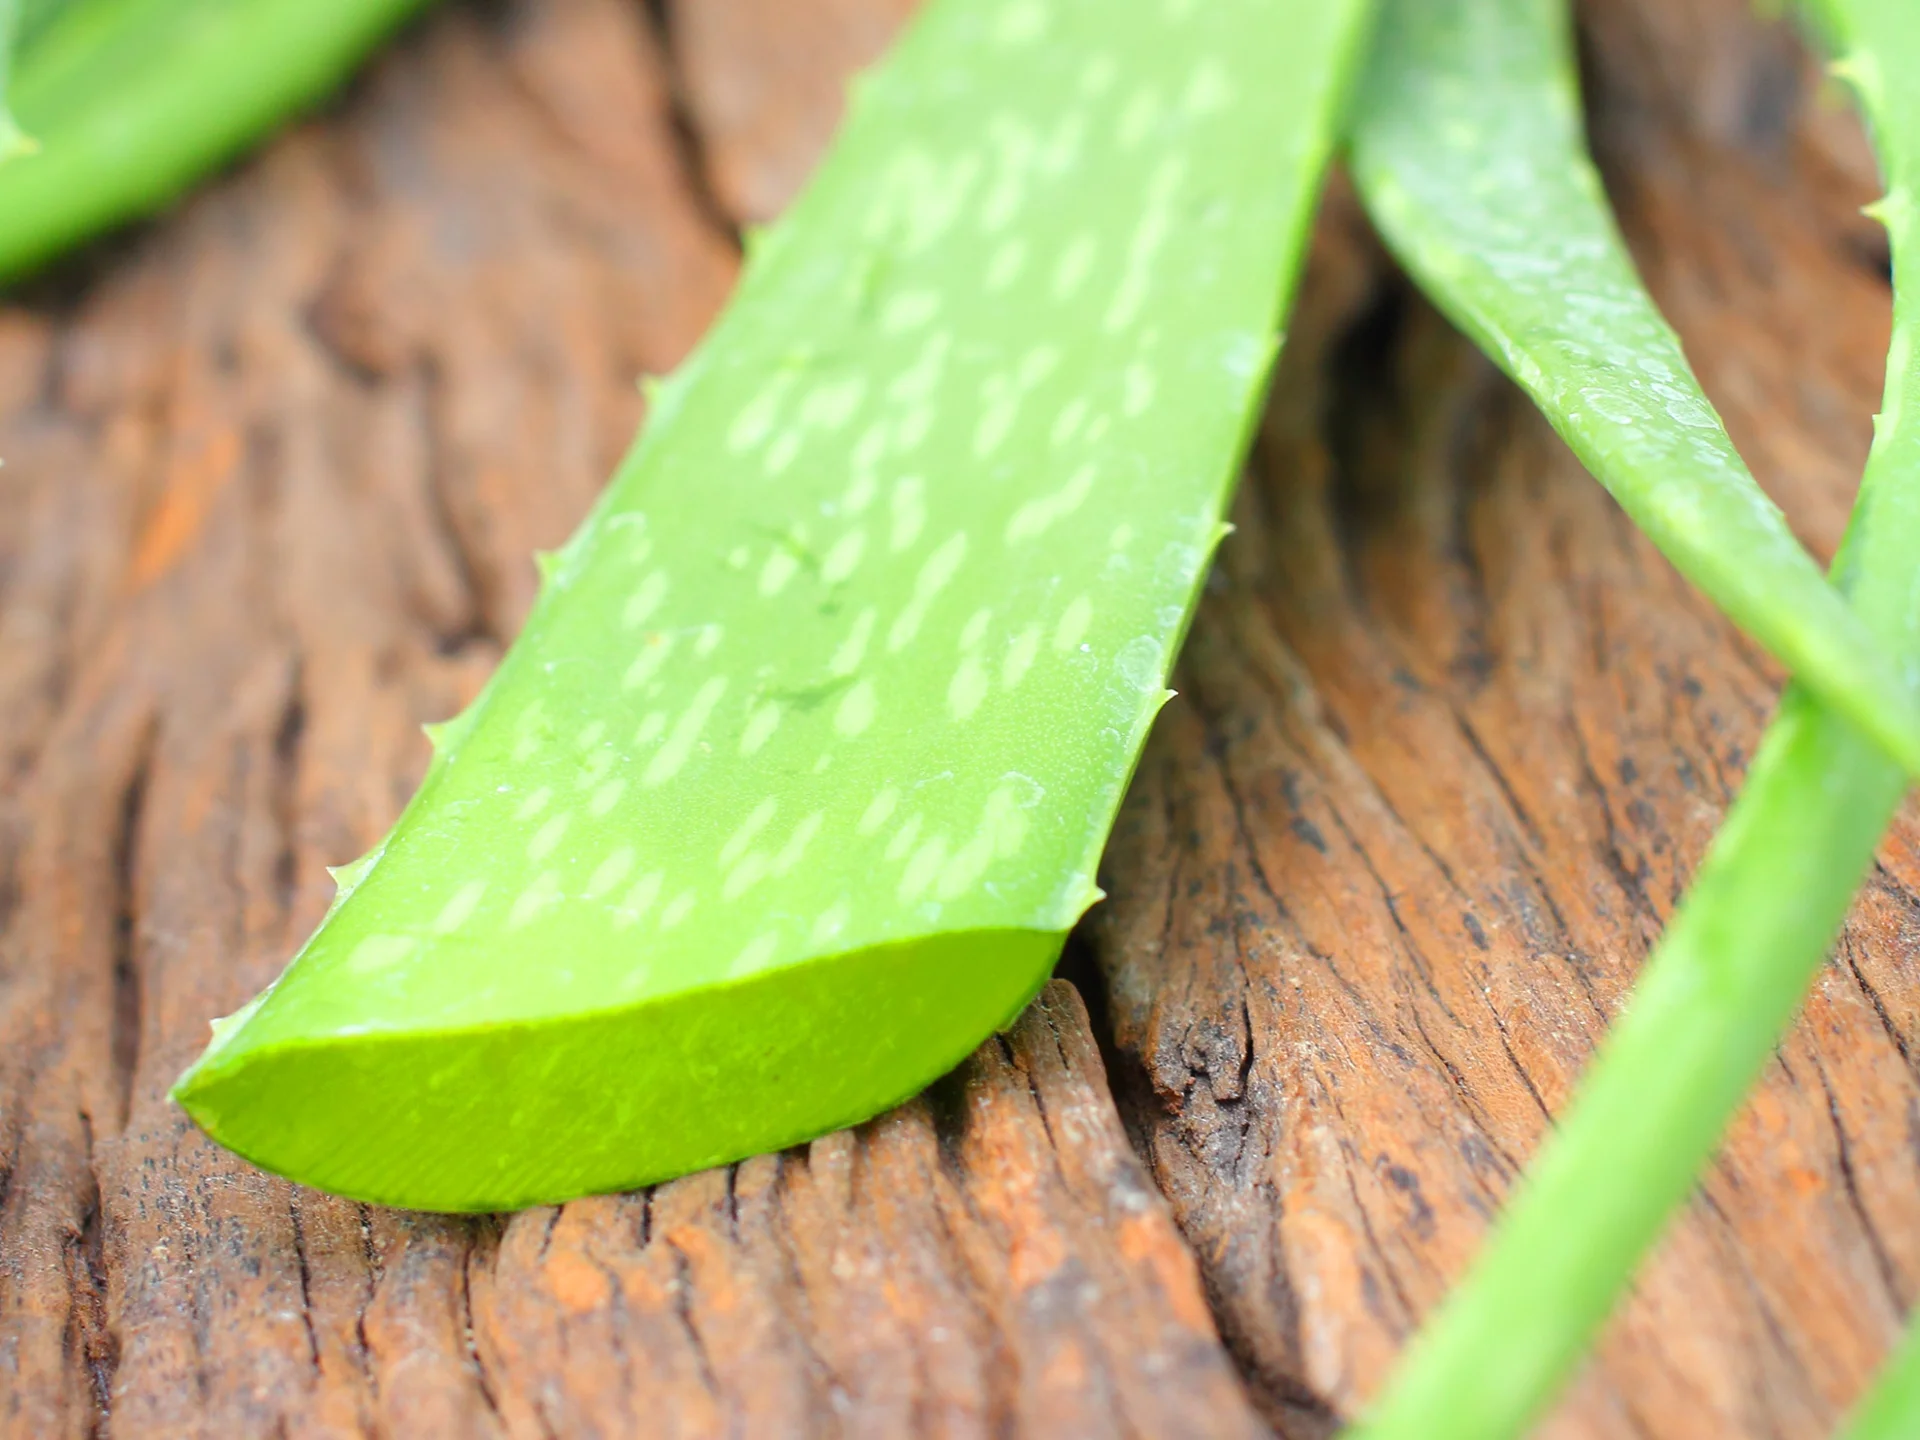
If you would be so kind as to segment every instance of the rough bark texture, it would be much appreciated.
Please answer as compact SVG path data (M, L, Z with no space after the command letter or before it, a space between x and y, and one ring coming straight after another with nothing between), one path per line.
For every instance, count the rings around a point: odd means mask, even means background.
M1518 398L1395 277L1336 184L1239 517L1106 866L1112 898L1074 945L1065 983L930 1095L857 1132L643 1193L470 1222L368 1209L268 1179L205 1143L163 1097L206 1029L272 976L331 895L322 866L360 853L390 821L426 762L418 727L473 693L533 596L532 551L567 534L641 418L635 376L673 365L721 303L737 266L734 229L778 210L831 130L844 73L879 50L907 0L507 0L435 10L344 99L181 209L0 304L0 1234L0 1434L10 1435L1325 1434L1377 1385L1410 1327L1459 1271L1602 1031L1737 785L1780 678L1665 567ZM1908 1045L1920 1023L1920 827L1897 829L1839 953L1696 1201L1549 1429L1557 1436L1817 1436L1861 1387L1920 1282L1920 1090ZM1585 14L1596 137L1637 252L1746 452L1813 545L1832 551L1865 447L1888 325L1884 245L1853 209L1872 192L1871 158L1792 40L1730 0L1593 0Z

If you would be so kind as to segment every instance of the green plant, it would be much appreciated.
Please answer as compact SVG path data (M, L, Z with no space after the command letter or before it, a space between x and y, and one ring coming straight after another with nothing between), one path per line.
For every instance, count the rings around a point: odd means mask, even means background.
M1478 1261L1428 1324L1358 1433L1369 1438L1482 1439L1518 1434L1554 1393L1675 1206L1686 1196L1729 1119L1790 1021L1831 944L1907 782L1878 746L1799 683L1794 684L1754 762L1746 784L1684 902L1555 1134L1546 1141ZM1835 568L1837 583L1874 636L1905 663L1908 681L1920 680L1920 592L1914 588L1914 556L1920 553L1920 431L1911 414L1920 392L1920 289L1908 282L1915 262L1915 201L1920 183L1920 93L1891 79L1920 73L1920 16L1900 0L1829 0L1824 14L1873 125L1890 192L1875 210L1889 227L1895 262L1895 326L1884 400L1852 525Z
M1046 977L1068 928L1097 895L1093 872L1188 619L1261 396L1368 9L1360 0L1166 0L1151 5L935 0L881 69L863 78L833 151L792 213L758 242L737 296L695 357L657 390L644 436L574 540L544 563L545 588L524 632L475 706L434 734L435 758L419 793L381 847L341 873L336 907L275 986L227 1023L174 1093L212 1136L269 1168L352 1196L445 1210L492 1209L634 1185L813 1137L910 1096L1016 1014Z
M0 164L32 150L32 142L19 127L11 112L7 94L11 77L14 53L20 33L19 0L0 0Z
M1907 1326L1907 1337L1893 1354L1880 1378L1841 1431L1846 1440L1910 1440L1920 1432L1920 1323Z
M1920 1324L1910 1324L1904 1340L1885 1368L1884 1372L1843 1430L1844 1440L1909 1440L1920 1432Z
M1789 530L1784 517L1749 474L1687 364L1680 345L1637 278L1584 145L1567 0L1388 0L1350 125L1351 169L1367 210L1391 250L1440 309L1528 392L1575 453L1674 564L1800 680L1914 770L1913 694Z
M0 100L10 100L17 124L0 104L0 157L13 156L0 165L0 281L17 277L94 234L158 208L294 111L326 94L420 0L0 0ZM7 43L17 32L19 43L7 84Z

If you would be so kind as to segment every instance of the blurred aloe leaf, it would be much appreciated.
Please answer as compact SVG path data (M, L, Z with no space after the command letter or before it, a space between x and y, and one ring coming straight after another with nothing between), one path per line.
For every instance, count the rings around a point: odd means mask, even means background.
M1583 139L1566 0L1387 0L1355 109L1350 136L1353 174L1367 208L1386 242L1438 307L1530 394L1555 429L1676 567L1800 679L1881 743L1911 773L1920 773L1920 709L1910 688L1830 585L1745 466L1631 263Z

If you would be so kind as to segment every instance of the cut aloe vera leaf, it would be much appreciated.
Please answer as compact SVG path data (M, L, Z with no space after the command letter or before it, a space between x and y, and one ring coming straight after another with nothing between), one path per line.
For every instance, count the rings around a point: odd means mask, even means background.
M1441 310L1527 391L1573 451L1677 568L1798 678L1877 740L1911 774L1920 774L1920 705L1857 617L1849 611L1745 466L1632 265L1584 144L1566 0L1387 0L1350 123L1352 170L1364 204L1387 244Z
M1594 1064L1529 1170L1473 1268L1426 1325L1355 1437L1371 1440L1492 1440L1522 1434L1560 1388L1675 1208L1685 1200L1738 1105L1770 1058L1828 953L1908 781L1875 741L1801 683L1790 686L1737 802ZM1873 125L1890 195L1877 209L1889 227L1895 266L1894 333L1876 436L1834 579L1873 636L1901 661L1903 680L1920 684L1920 282L1920 236L1913 197L1920 194L1920 90L1887 81L1920 73L1920 19L1905 0L1829 0L1831 30ZM1865 1413L1902 1420L1905 1389ZM1859 1437L1915 1433L1903 1427L1860 1430Z
M9 91L14 113L35 148L0 167L0 281L17 277L88 237L161 207L293 112L327 94L419 0L25 0L0 0L17 7L23 36Z
M758 242L737 296L692 360L660 388L643 438L588 521L557 557L524 632L475 706L441 731L424 786L380 849L344 873L337 906L275 986L226 1025L174 1093L211 1136L268 1168L350 1196L435 1209L494 1209L637 1185L807 1139L872 1115L937 1077L1018 1012L1047 976L1066 931L1097 896L1094 870L1192 609L1261 397L1367 11L1357 0L1175 0L1116 8L1099 0L934 0L883 67L862 79L831 153L791 215Z

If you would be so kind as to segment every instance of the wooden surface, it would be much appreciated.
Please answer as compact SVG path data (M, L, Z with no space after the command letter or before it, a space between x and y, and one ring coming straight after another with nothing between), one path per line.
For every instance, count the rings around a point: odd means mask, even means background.
M728 291L741 225L777 212L830 132L842 75L882 47L905 0L504 0L431 12L342 101L154 226L110 243L0 306L0 1392L3 1435L1326 1435L1380 1382L1398 1345L1461 1267L1588 1056L1735 789L1779 676L1671 574L1517 397L1397 279L1336 184L1237 521L1105 866L1109 892L1036 1010L923 1099L854 1133L638 1194L473 1221L377 1211L268 1179L202 1141L163 1095L219 1015L269 980L330 898L322 866L361 853L393 817L427 758L418 729L472 695L532 598L531 551L569 532L642 414L634 379L684 355ZM1820 1436L1862 1385L1920 1285L1920 852L1911 816L1894 832L1841 949L1702 1190L1547 1432L1557 1437ZM1756 470L1823 554L1838 541L1878 386L1888 313L1884 244L1855 211L1873 186L1863 141L1786 32L1751 19L1742 0L1592 0L1584 19L1597 142L1637 253Z

